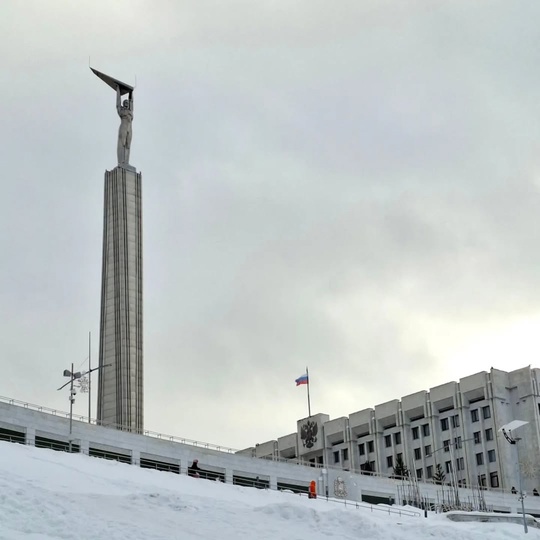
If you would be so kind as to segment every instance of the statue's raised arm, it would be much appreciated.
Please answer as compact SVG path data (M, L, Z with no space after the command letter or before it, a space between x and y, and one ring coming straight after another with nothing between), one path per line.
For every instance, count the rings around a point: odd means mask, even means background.
M133 87L91 68L94 73L116 91L116 108L121 121L118 134L117 153L119 167L132 168L129 164L129 160L132 135L133 107ZM129 97L122 102L122 97L127 93Z

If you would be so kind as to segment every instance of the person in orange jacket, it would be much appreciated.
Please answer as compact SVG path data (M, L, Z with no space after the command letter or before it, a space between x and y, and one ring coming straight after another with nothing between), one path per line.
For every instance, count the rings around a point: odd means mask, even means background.
M313 479L310 483L309 489L308 498L312 499L316 499L317 498L316 487L316 483Z

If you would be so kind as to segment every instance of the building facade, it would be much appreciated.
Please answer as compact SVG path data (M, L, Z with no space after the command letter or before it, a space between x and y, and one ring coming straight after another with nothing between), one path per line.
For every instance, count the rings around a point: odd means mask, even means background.
M450 483L456 486L506 490L519 489L518 461L521 466L524 490L535 495L540 491L540 400L539 387L540 369L527 367L510 372L506 372L492 368L489 372L482 372L394 400L332 420L326 414L320 414L298 421L296 432L242 451L260 457L274 457L288 459L301 459L319 467L338 467L347 471L396 477L405 466L411 477L421 481ZM517 433L521 439L517 445L508 444L499 428L515 419L529 422Z

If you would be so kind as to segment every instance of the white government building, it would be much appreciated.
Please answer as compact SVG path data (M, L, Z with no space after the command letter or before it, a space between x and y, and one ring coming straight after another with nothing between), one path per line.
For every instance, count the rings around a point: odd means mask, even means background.
M447 482L452 478L457 486L508 490L519 489L518 452L523 476L523 489L533 496L540 487L540 416L539 369L526 367L510 372L492 369L422 391L332 420L325 414L318 414L298 421L297 432L246 449L241 452L262 458L300 459L318 467L338 467L355 473L372 471L376 476L393 476L396 461L400 458L412 476L421 481L433 481L437 465L441 466ZM522 439L513 447L498 430L502 426L516 419L529 422L514 434Z
M0 396L0 449L4 441L116 460L128 465L185 475L192 461L197 458L204 477L244 486L306 493L311 482L316 481L318 494L337 500L349 500L355 505L400 502L424 508L440 509L491 510L498 512L521 512L518 463L520 463L526 497L524 504L525 512L540 517L540 495L539 454L540 443L538 370L528 367L508 373L493 369L423 391L333 420L321 413L299 421L295 433L240 451L144 430L118 429L101 425L94 420L70 414ZM529 422L513 434L522 437L516 446L509 444L497 429L515 419ZM394 468L399 456L412 474L404 478L395 478ZM436 465L441 465L446 477L442 482L435 482Z

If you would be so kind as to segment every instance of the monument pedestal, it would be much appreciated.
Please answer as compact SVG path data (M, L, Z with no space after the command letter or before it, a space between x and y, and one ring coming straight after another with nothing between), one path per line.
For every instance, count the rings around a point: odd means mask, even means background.
M99 375L97 417L100 424L132 431L143 431L143 313L142 224L141 175L132 167L119 167L105 172L104 221L101 310L99 357Z

